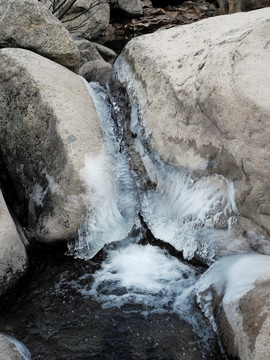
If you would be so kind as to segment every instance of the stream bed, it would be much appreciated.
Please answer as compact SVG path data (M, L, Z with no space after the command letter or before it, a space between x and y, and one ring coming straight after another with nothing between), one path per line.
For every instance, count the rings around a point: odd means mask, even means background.
M25 282L19 288L19 292L5 299L0 305L0 331L17 339L26 345L30 351L32 359L56 360L60 359L71 360L166 360L186 359L193 360L224 360L217 337L210 324L196 305L195 286L206 267L196 266L182 258L193 261L195 253L209 264L213 263L214 254L208 252L203 235L210 230L215 233L220 228L217 236L234 221L236 210L234 203L232 185L225 179L219 176L194 179L185 171L162 163L158 156L147 151L145 135L138 121L138 112L131 101L131 113L132 132L136 141L134 147L143 160L143 164L154 187L141 187L139 178L130 167L130 155L123 140L120 109L115 101L109 103L107 92L95 84L86 84L100 119L104 141L103 153L85 159L85 165L80 172L81 179L89 193L89 214L85 224L78 232L78 238L68 244L46 249L40 245L31 250L32 267ZM112 106L119 118L112 118ZM202 245L198 245L203 238Z
M166 250L149 244L145 245L137 244L129 238L123 242L108 246L106 250L102 251L92 260L87 261L73 258L65 255L63 250L45 251L40 248L34 256L40 259L17 295L1 303L0 320L0 331L9 334L24 343L30 351L32 360L39 359L88 359L133 360L150 359L156 360L193 359L223 359L216 336L207 320L203 316L195 305L194 292L194 282L200 277L202 270L182 262L177 258L168 254Z

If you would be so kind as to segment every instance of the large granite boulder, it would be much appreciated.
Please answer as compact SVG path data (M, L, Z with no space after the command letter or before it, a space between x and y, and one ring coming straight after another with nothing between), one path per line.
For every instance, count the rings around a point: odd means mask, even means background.
M8 290L14 285L15 285L22 275L24 275L28 267L28 259L25 248L25 239L22 232L18 230L11 216L7 207L1 191L0 189L0 296Z
M189 25L161 31L133 39L125 48L115 65L117 78L125 86L133 104L130 125L125 128L134 135L130 136L138 141L138 137L144 134L141 144L150 151L155 152L163 161L175 167L188 169L200 176L218 174L230 180L234 188L231 193L234 198L241 218L248 220L244 224L252 223L270 236L270 128L269 124L270 110L270 74L268 60L270 56L269 34L270 28L270 7L261 10L211 18ZM147 159L141 150L142 160L146 164ZM137 115L138 124L134 119ZM245 233L250 229L246 226Z
M79 58L79 52L72 38L61 22L54 17L49 10L36 0L0 0L0 48L11 47L25 48L40 54L57 62L73 70L77 69Z
M72 238L84 221L89 205L89 194L86 189L84 180L81 176L80 171L84 166L86 156L96 155L102 150L103 142L98 117L92 100L83 79L73 73L67 69L49 60L27 50L17 49L1 49L0 54L0 151L8 174L15 187L17 195L24 206L23 210L28 213L28 222L29 234L38 240L47 242L61 240L66 240Z
M197 300L202 309L214 328L219 334L224 346L228 353L233 358L244 360L261 360L270 358L270 344L269 340L270 328L270 256L255 254L247 254L245 255L235 255L227 256L219 260L211 266L207 272L202 276L197 285Z

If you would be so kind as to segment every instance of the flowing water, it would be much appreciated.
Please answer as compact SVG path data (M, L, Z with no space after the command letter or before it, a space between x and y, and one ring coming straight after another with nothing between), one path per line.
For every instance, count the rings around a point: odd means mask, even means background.
M108 248L93 259L88 261L68 257L56 251L45 253L43 248L38 255L41 261L35 268L35 272L13 301L9 300L1 306L2 310L0 317L1 330L17 338L27 346L33 359L113 359L117 360L132 359L169 359L222 359L215 334L196 306L194 300L194 284L201 274L199 270L182 262L159 247L134 243L129 241Z
M30 350L32 359L92 359L129 360L223 359L216 335L195 304L195 286L205 268L196 267L179 258L180 253L187 259L191 259L198 249L197 242L198 234L205 229L214 229L222 224L227 226L233 222L237 211L233 199L233 187L227 180L218 176L194 180L189 173L163 164L156 154L151 154L142 147L143 139L140 135L140 125L137 120L137 113L133 108L132 127L137 129L137 149L151 178L157 184L156 188L143 191L136 184L136 174L130 171L128 155L120 137L121 133L112 119L106 93L95 84L91 87L87 84L101 121L104 139L103 153L95 157L87 157L80 175L91 195L88 220L83 228L79 230L78 240L69 244L67 257L62 250L38 250L32 258L41 260L33 266L33 271L18 294L2 303L0 315L0 330L22 341ZM155 237L170 244L175 250L168 252L164 243L155 241L145 226L150 229ZM206 262L212 263L214 254L207 257ZM145 220L142 224L140 216Z

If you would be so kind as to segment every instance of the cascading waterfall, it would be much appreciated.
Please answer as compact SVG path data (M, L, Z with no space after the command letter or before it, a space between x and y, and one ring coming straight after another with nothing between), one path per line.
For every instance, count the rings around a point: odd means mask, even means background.
M143 85L135 76L131 67L121 55L115 63L115 75L117 80L125 86L131 107L130 118L127 124L122 124L132 135L134 147L142 162L150 181L156 185L154 190L143 186L139 193L141 207L140 211L145 221L155 237L169 243L178 250L183 252L185 258L190 259L197 253L208 265L212 262L215 255L214 249L206 242L202 243L198 240L198 232L204 238L203 231L207 234L209 229L231 229L236 221L238 212L234 199L234 190L233 183L220 175L200 176L193 171L166 164L162 161L156 151L150 151L151 130L146 131L145 120L143 116L147 107L147 96ZM139 178L137 184L141 182Z
M155 189L140 189L138 177L134 171L130 171L127 152L121 141L117 127L112 118L111 111L105 90L96 84L86 85L93 100L103 128L104 146L103 153L93 157L86 157L85 166L81 171L81 176L91 195L88 220L83 228L79 230L79 238L75 245L70 243L69 250L79 258L89 259L99 252L105 244L125 239L133 228L140 226L138 212L142 215L147 225L155 237L170 244L178 251L182 251L185 258L190 259L197 253L210 265L216 253L205 242L199 246L198 235L202 238L208 236L208 229L230 229L236 221L237 209L234 200L234 189L232 183L220 175L206 176L199 178L193 172L163 163L155 151L149 152L146 145L152 133L144 134L143 124L139 122L140 107L144 106L144 95L138 100L139 92L141 88L137 83L128 64L121 65L121 72L116 64L118 78L123 82L128 77L127 83L130 84L129 94L131 105L130 131L136 135L134 142L136 150L140 156L148 176L152 183L157 184Z
M216 337L194 305L195 285L201 274L194 268L181 262L163 250L149 244L142 247L140 241L145 235L144 231L138 231L141 225L138 214L142 215L145 222L156 238L168 243L183 254L184 258L191 259L198 250L197 235L206 229L223 229L234 225L237 213L232 183L221 176L215 175L198 178L191 171L177 168L162 162L157 153L148 151L145 145L152 135L144 133L143 125L140 121L140 104L131 89L129 94L131 105L130 131L134 134L135 149L140 156L151 183L155 184L154 188L143 188L137 173L129 169L129 155L121 136L123 132L121 123L115 123L113 119L105 90L96 84L86 84L93 100L103 128L104 146L103 152L95 157L86 158L84 167L81 172L81 176L91 195L88 220L83 228L79 230L79 237L76 243L69 246L69 250L75 257L87 260L92 258L106 245L113 243L99 269L93 274L84 274L75 281L60 281L57 286L59 292L68 285L85 298L92 298L102 304L103 309L116 309L128 307L129 314L138 312L142 315L174 313L191 326L199 344L202 358L207 358L211 352L211 345ZM205 256L205 262L212 263L215 253L201 248L199 252ZM111 98L115 113L120 112L117 103ZM132 76L131 69L124 69L125 74ZM123 81L122 72L118 72L118 77ZM135 80L129 79L134 87Z
M209 231L216 232L233 224L237 212L234 202L232 184L220 176L196 178L193 173L163 163L157 153L150 152L147 142L151 134L145 134L138 105L130 92L131 108L131 122L124 127L130 127L134 136L134 147L141 159L148 178L142 186L140 175L131 168L132 160L124 139L124 130L121 123L111 117L111 108L116 115L119 111L118 104L111 98L111 105L107 102L109 95L98 84L86 84L100 118L104 140L104 148L100 154L86 158L80 175L90 195L88 218L75 243L70 243L68 252L76 258L66 257L52 261L49 256L50 265L37 274L11 312L0 313L0 322L8 324L1 328L26 344L34 359L38 359L41 352L48 359L125 360L175 360L188 358L195 360L205 359L210 360L223 359L215 333L196 305L195 300L195 287L205 269L179 259L179 251L188 259L198 252L198 239L207 237ZM168 243L178 251L167 252L160 243L149 237L150 231L158 239ZM31 200L42 203L43 192L38 187ZM202 256L205 262L211 263L215 254L209 250Z
M123 148L120 153L120 144L115 135L115 126L111 117L111 113L104 89L95 83L89 84L85 82L94 103L101 122L101 126L103 130L104 144L104 148L102 153L94 157L87 157L85 160L85 165L80 174L88 190L91 195L88 220L83 228L79 230L79 238L76 244L69 244L69 251L73 253L77 257L85 259L89 259L96 255L106 244L125 239L134 226L140 223L138 218L139 206L137 191L129 170L129 166Z

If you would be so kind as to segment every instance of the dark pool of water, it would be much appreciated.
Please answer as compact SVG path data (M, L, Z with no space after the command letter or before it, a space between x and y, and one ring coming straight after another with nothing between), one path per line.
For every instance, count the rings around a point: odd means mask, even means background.
M145 306L136 304L126 304L120 308L116 307L104 309L92 296L82 296L73 285L85 274L88 274L87 281L89 286L89 280L94 272L98 270L105 254L97 256L94 261L84 261L65 256L63 250L55 249L48 251L41 249L34 254L34 258L40 258L39 262L35 264L28 277L18 292L1 303L0 316L0 331L13 336L24 343L29 348L33 360L40 359L48 360L60 359L111 360L146 359L159 360L190 359L194 360L205 359L210 360L223 359L216 339L213 334L207 340L203 340L197 335L193 333L192 326L181 318L179 314L170 312L159 314L150 313L146 316L141 313L147 310ZM210 342L205 345L203 341Z

